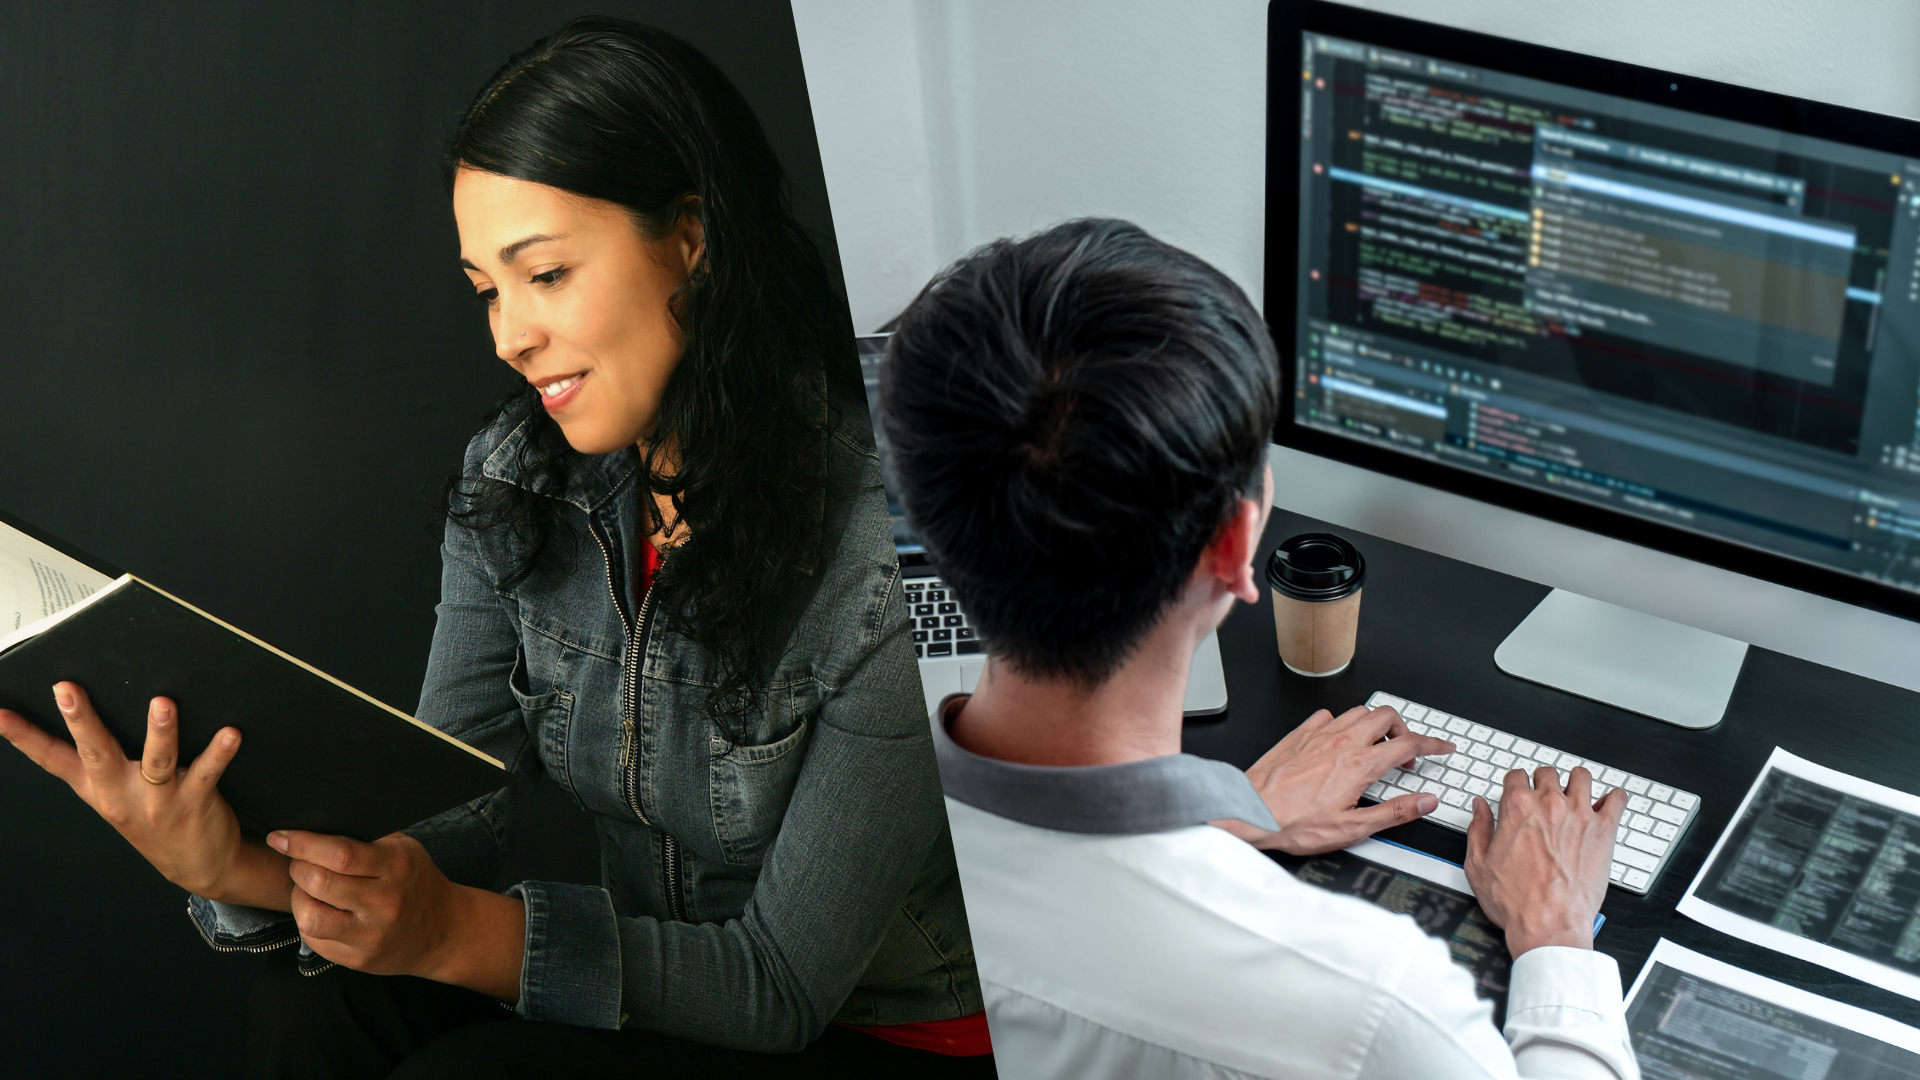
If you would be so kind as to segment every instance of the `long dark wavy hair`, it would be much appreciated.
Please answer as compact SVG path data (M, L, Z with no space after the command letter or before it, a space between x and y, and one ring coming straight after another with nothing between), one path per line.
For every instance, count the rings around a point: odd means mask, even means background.
M699 215L705 253L669 302L686 344L640 451L647 487L668 499L690 539L676 547L659 574L652 610L716 658L721 676L709 709L726 741L738 743L738 720L757 707L755 681L777 658L769 602L810 571L817 547L827 433L837 415L825 393L829 357L851 359L851 320L831 290L823 259L791 212L785 175L749 104L718 68L696 48L659 29L612 18L582 17L510 58L476 94L447 142L443 167L449 192L458 169L472 168L623 206L644 234L658 240L689 213ZM531 424L513 485L465 475L450 482L446 501L451 522L473 529L513 529L522 558L502 585L510 588L529 575L561 519L558 499L576 459L529 385L504 400L487 421ZM670 525L651 498L641 500L651 532Z

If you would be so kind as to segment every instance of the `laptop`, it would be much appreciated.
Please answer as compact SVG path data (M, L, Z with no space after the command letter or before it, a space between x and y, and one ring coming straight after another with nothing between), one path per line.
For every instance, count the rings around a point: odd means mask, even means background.
M934 559L918 541L907 522L896 493L889 448L881 427L878 372L886 349L887 334L861 335L856 341L885 482L887 502L913 630L914 645L929 711L950 693L972 692L985 666L985 651L963 608L943 582ZM1218 715L1227 708L1227 690L1216 634L1211 632L1196 650L1190 668L1183 708L1188 718Z

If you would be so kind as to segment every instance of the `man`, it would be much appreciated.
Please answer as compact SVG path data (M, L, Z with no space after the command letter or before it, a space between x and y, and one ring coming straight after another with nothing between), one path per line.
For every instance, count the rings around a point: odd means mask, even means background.
M906 512L988 645L989 660L975 693L946 700L934 720L936 743L999 1068L1006 1077L1637 1078L1614 961L1590 948L1624 793L1593 803L1587 770L1507 775L1498 819L1476 798L1466 872L1515 956L1504 1041L1445 948L1407 918L1299 883L1257 849L1326 852L1436 808L1428 793L1360 809L1360 794L1391 767L1453 746L1410 731L1391 708L1315 714L1247 771L1180 754L1183 685L1193 650L1239 600L1258 599L1253 563L1272 498L1265 452L1281 398L1275 350L1256 310L1220 272L1122 222L1082 221L977 251L935 279L900 319L883 376L884 419Z

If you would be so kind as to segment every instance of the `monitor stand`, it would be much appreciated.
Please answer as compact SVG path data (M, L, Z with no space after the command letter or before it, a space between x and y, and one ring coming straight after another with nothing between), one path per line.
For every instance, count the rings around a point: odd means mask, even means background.
M1494 651L1495 665L1508 674L1689 729L1711 728L1721 721L1748 649L1746 643L1555 588Z

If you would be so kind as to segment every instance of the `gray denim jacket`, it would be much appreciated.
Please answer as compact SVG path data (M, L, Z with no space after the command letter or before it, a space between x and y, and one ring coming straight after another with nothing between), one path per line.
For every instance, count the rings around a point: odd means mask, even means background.
M865 430L846 424L831 438L820 566L784 603L792 630L745 737L728 753L704 706L715 677L711 656L632 604L641 472L633 449L578 460L563 510L579 529L557 528L532 575L509 591L497 587L510 568L505 535L448 525L444 542L442 597L418 718L502 760L522 782L546 772L596 819L602 852L602 887L526 881L512 889L527 905L526 951L517 1011L526 1018L607 1029L630 1027L759 1052L797 1051L831 1021L884 1025L977 1013L982 1002L874 450ZM452 881L488 888L502 859L520 783L410 828ZM289 916L193 898L189 909L215 948L259 950L293 942ZM469 444L464 472L500 480L528 426L496 425ZM628 650L645 646L637 682L626 681Z

